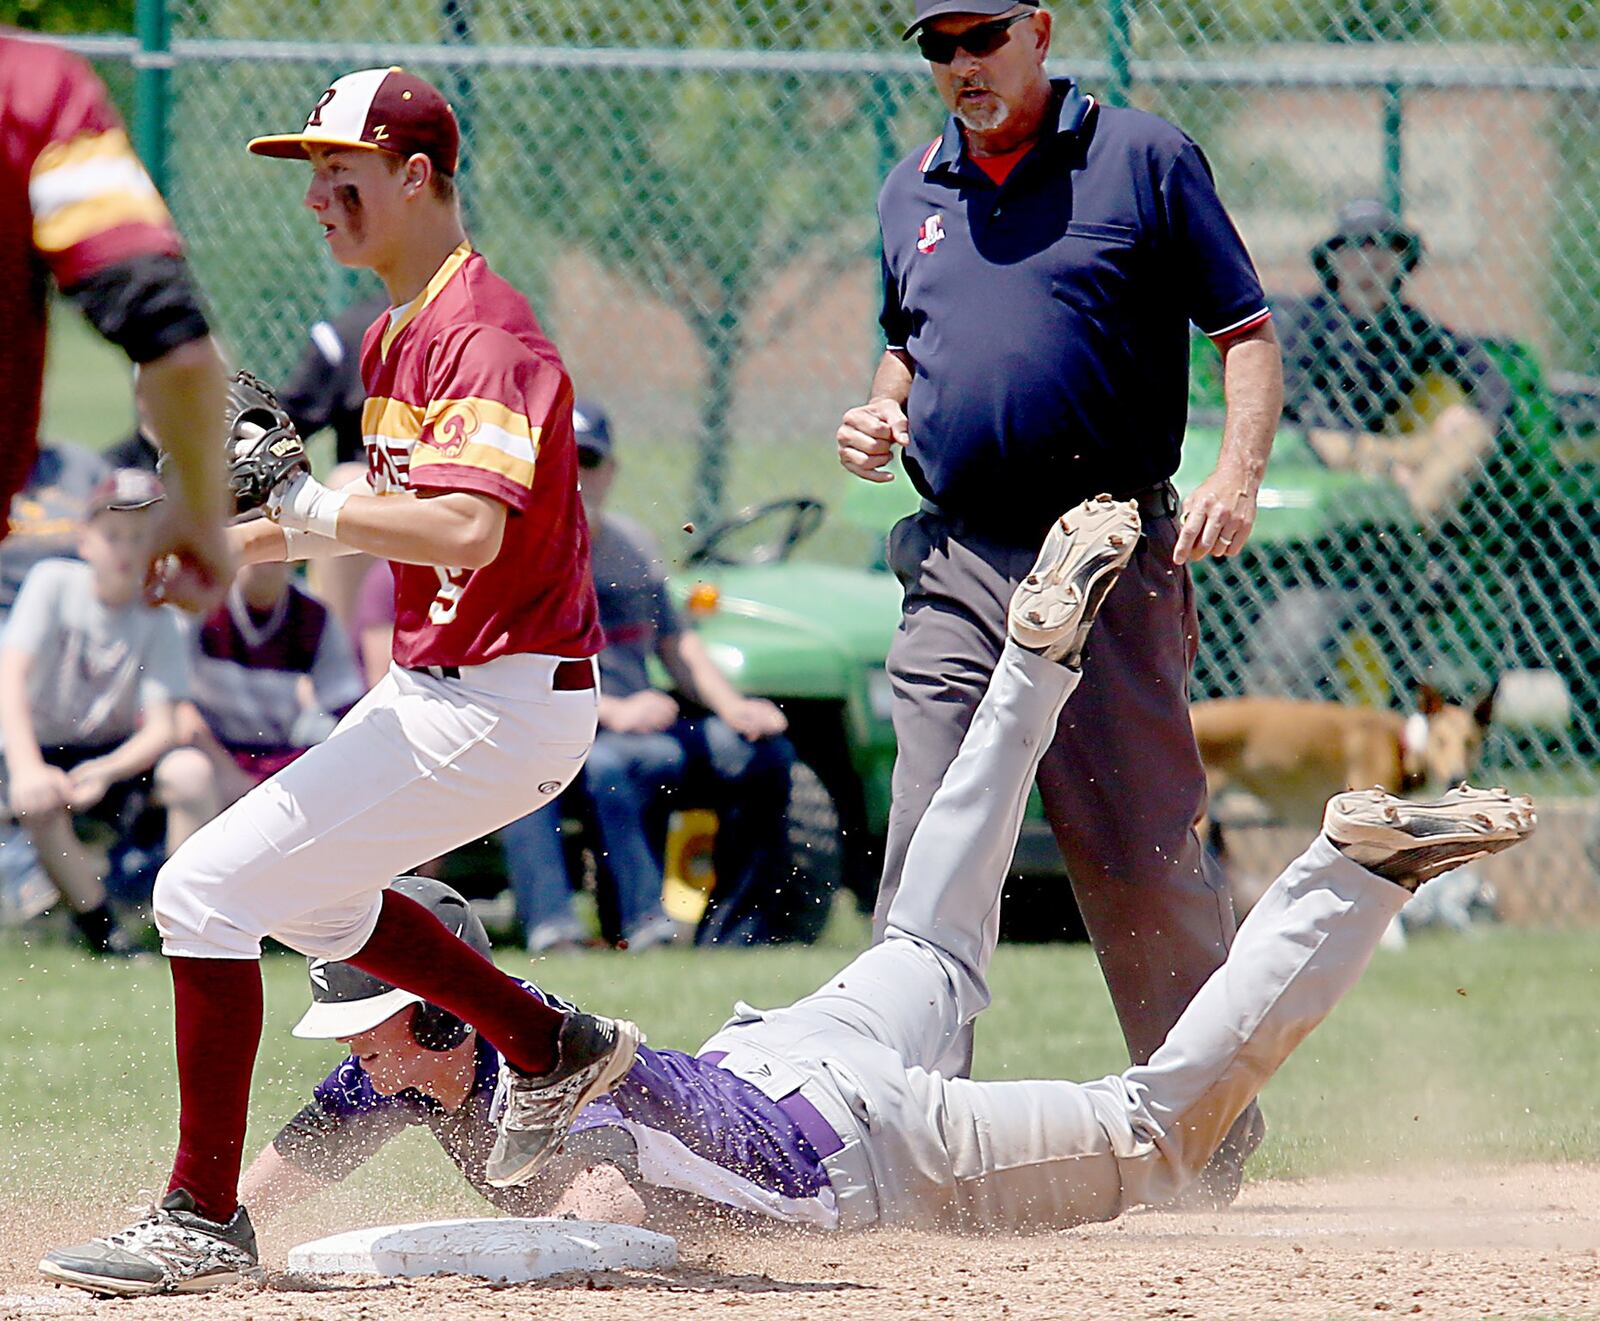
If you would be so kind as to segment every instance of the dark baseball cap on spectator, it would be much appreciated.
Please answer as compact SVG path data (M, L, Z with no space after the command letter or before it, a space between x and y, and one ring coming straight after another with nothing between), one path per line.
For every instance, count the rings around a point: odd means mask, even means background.
M405 159L415 154L426 155L443 175L456 174L460 141L458 120L444 95L428 81L397 67L360 70L340 77L316 101L301 132L256 137L247 144L250 152L271 157L305 159L311 146L386 151Z
M91 518L102 512L140 510L156 504L164 498L164 489L158 477L147 469L121 468L110 473L98 483L91 494L85 516Z
M1333 253L1348 246L1363 244L1391 248L1400 256L1402 274L1410 274L1420 264L1423 254L1423 245L1420 235L1407 227L1382 203L1373 199L1361 199L1347 203L1338 213L1334 232L1311 250L1310 261L1320 278L1325 281L1332 279L1331 258Z
M576 443L580 453L586 453L603 460L611 455L613 443L606 414L599 406L591 401L576 400L573 409L573 420Z
M909 39L926 23L935 18L947 15L968 15L992 17L1004 14L1021 4L1031 7L1037 7L1040 0L917 0L914 20L903 32L902 39Z

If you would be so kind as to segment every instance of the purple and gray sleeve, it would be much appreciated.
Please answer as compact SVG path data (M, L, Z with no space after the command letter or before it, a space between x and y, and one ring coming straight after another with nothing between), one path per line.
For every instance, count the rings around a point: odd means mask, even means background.
M401 1100L380 1096L354 1059L346 1059L315 1088L312 1100L281 1129L272 1145L287 1162L324 1181L341 1181L375 1154L387 1141L420 1119Z

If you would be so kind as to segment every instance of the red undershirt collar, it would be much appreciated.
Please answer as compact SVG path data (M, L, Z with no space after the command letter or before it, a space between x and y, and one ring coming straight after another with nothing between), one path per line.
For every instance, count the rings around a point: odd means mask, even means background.
M989 177L997 186L1003 183L1015 167L1036 145L1036 141L1030 141L1008 152L980 157L969 153L969 160Z

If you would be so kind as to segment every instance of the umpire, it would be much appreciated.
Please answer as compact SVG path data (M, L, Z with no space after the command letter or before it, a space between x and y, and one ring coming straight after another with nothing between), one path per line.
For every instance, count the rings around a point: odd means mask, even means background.
M1032 0L918 0L911 27L950 115L941 136L894 167L879 196L885 288L881 323L888 340L866 403L846 413L836 439L842 466L863 479L886 482L896 449L924 504L891 532L889 559L904 588L903 618L888 661L899 750L876 927L879 936L911 834L958 748L1004 644L1006 605L1052 518L1100 491L1138 500L1146 537L1106 602L1085 659L1091 679L1072 697L1039 773L1039 788L1134 1061L1145 1062L1205 979L1222 961L1235 929L1231 900L1193 830L1205 807L1205 780L1187 714L1187 683L1198 635L1187 561L1238 554L1247 539L1282 400L1281 358L1260 283L1197 145L1155 115L1107 105L1044 70L1053 19ZM1228 410L1218 469L1181 504L1171 483L1185 432L1190 322L1220 346ZM1243 1116L1212 1192L1227 1201L1261 1126L1254 1112Z

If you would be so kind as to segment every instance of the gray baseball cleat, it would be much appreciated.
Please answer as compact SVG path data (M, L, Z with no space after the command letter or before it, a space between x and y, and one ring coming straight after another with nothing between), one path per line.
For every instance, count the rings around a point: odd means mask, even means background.
M1537 819L1532 799L1513 795L1503 788L1483 790L1463 785L1430 802L1409 802L1377 788L1335 795L1327 804L1323 833L1348 859L1412 892L1437 875L1520 842L1533 832Z
M1136 503L1100 495L1068 511L1051 527L1032 571L1015 590L1009 609L1009 633L1019 646L1078 669L1089 631L1104 598L1131 557L1143 529Z
M48 1253L39 1264L40 1272L49 1279L99 1294L118 1296L204 1292L259 1275L259 1255L254 1231L246 1210L240 1205L226 1224L208 1220L198 1213L192 1196L181 1188L168 1193L147 1217L124 1230L85 1243Z
M582 1106L611 1090L630 1070L643 1039L638 1027L629 1021L573 1012L565 1017L557 1038L558 1063L547 1075L529 1076L502 1062L493 1109L499 1132L485 1168L486 1180L495 1187L513 1187L524 1183L558 1150Z

